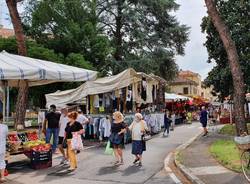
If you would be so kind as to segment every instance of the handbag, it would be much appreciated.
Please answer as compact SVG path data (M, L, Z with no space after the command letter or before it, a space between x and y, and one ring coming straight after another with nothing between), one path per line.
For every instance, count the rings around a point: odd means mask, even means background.
M67 147L67 141L68 140L64 139L62 145L62 146L65 150Z
M109 139L112 144L114 144L118 145L122 143L122 138L116 133L112 133Z
M80 150L83 150L83 145L81 137L82 136L77 133L74 133L72 139L71 140L71 144L72 150L78 150L76 151Z

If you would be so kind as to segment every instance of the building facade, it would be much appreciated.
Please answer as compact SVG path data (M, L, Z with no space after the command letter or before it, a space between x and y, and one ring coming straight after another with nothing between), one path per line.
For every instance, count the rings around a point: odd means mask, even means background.
M211 102L216 98L211 94L212 88L204 88L203 85L201 78L201 76L197 73L195 73L191 71L180 71L176 79L170 83L170 88L171 92L176 94L183 95L191 97L201 97Z

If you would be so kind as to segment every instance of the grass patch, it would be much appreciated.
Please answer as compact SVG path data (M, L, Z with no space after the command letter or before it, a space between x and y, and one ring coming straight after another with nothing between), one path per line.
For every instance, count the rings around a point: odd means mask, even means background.
M226 125L221 129L220 129L219 133L224 135L235 136L236 134L236 129L235 125L228 124ZM247 127L248 125L248 130L250 133L250 125L248 122Z
M214 156L217 161L221 163L225 167L237 172L241 172L240 152L236 146L236 144L231 140L217 140L211 145L209 150L212 155Z

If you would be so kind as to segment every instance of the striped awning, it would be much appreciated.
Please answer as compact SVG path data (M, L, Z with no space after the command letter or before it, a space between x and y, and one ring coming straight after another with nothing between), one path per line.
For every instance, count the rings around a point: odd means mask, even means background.
M94 80L97 76L97 72L80 68L74 67L67 65L57 63L23 56L11 54L5 51L0 52L0 80L4 80L8 81L8 86L18 86L18 80L29 80L29 86L35 86L47 84L57 82L72 82L83 81Z

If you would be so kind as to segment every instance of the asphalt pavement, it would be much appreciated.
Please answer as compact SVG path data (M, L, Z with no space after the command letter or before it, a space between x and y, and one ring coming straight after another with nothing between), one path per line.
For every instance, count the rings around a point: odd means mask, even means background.
M35 171L28 168L22 168L14 170L8 177L8 183L19 184L36 184L40 183L53 184L103 184L113 184L117 183L126 184L176 184L177 182L171 173L171 175L164 170L164 160L167 155L176 148L194 136L200 131L201 131L199 123L194 123L190 125L184 125L176 127L169 137L163 137L162 134L157 135L147 142L147 150L143 155L143 166L141 167L134 166L132 163L134 159L133 155L131 155L131 145L126 145L124 152L124 160L125 164L119 167L113 166L114 158L115 157L104 154L104 148L94 148L83 151L78 155L78 169L72 173L66 173L67 167L58 165L61 158L54 159L52 168L41 170L37 170Z

